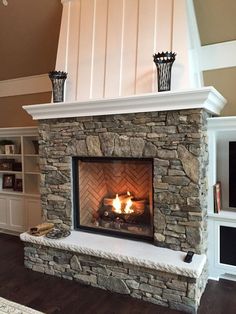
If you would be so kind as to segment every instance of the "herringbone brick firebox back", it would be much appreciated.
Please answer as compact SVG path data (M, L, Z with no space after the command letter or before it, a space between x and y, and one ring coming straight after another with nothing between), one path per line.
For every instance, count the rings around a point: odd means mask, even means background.
M120 195L125 194L129 191L131 194L140 199L149 200L150 204L152 204L152 163L145 161L130 161L114 163L111 158L105 162L80 162L79 171L79 179L80 191L79 195L80 201L80 222L85 225L90 223L92 219L92 211L97 211L102 206L102 202L105 197L112 197L117 194Z

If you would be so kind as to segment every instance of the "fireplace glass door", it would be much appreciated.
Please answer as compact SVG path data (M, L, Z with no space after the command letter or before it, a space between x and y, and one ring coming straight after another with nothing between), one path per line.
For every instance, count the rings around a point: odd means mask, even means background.
M98 157L94 158L82 157L73 157L74 190L74 198L75 228L85 230L102 233L106 233L126 237L144 239L153 239L153 190L152 186L153 168L153 164L152 159L122 158L106 158Z

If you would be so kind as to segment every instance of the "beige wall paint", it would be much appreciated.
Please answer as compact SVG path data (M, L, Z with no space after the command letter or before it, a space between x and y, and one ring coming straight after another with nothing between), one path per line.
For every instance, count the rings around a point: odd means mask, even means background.
M226 116L228 115L232 116L236 116L236 67L231 67L233 68L229 68L213 70L204 72L204 82L206 86L210 86L211 85L215 87L227 100L228 102L221 114L222 116Z
M0 32L0 42L1 46L0 53L0 80L10 79L46 73L55 68L56 57L59 34L61 20L62 6L60 0L42 0L38 1L26 0L10 0L8 6L4 7L0 2L0 19L1 23ZM22 109L22 105L42 103L47 103L51 101L51 92L0 98L0 127L34 126L38 124Z
M46 73L54 69L55 65L56 56L59 33L62 9L61 0L41 0L37 1L27 0L10 0L5 8L0 2L0 43L1 47L0 52L0 65L1 63L0 80L3 80Z
M236 0L194 0L196 14L199 30L202 45L204 45L223 42L227 41L236 40Z
M0 98L0 127L16 127L33 126L38 125L36 121L32 120L31 116L27 114L25 110L21 107L24 105L47 103L51 101L51 92L45 93L26 95L19 96L5 97Z

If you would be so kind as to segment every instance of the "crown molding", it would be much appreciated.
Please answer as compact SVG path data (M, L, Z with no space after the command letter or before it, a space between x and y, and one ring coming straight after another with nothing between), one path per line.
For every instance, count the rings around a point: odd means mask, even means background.
M43 74L39 75L25 77L21 77L19 78L0 81L0 97L7 97L21 95L40 93L46 92L50 92L52 89L50 79L48 78L48 74Z
M137 95L108 99L91 100L87 101L65 102L23 106L24 109L32 116L34 120L60 118L107 115L116 114L122 114L144 112L151 112L177 110L196 109L204 109L214 115L219 115L226 102L225 98L213 87L206 87L198 89L181 91L174 91Z
M200 51L201 53L201 67L202 71L212 70L217 69L223 68L236 67L236 57L235 59L236 51L236 40L232 41L226 42L221 43L203 46L202 46Z

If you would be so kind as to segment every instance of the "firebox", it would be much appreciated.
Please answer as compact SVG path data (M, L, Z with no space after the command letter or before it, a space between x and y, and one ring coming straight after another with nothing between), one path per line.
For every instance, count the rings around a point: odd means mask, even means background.
M100 157L73 157L73 173L74 217L75 229L108 234L116 236L140 239L141 240L153 240L153 186L152 182L153 174L153 160L149 158L122 158Z

